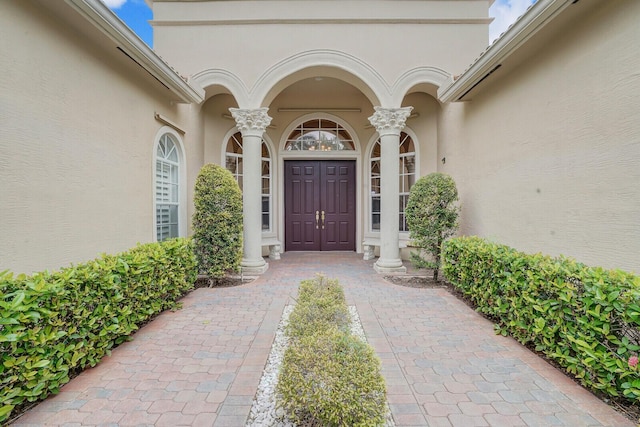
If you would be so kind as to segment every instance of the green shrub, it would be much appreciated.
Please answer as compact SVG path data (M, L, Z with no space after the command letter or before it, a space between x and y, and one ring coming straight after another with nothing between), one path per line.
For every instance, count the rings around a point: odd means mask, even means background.
M291 313L286 333L291 337L299 337L323 330L336 327L347 332L350 325L350 318L343 291L337 280L328 280L322 277L301 282L298 300L295 310Z
M590 267L567 258L554 258L538 254L528 255L503 245L493 244L476 237L448 239L443 248L443 271L449 281L471 299L478 310L496 321L496 330L503 335L509 334L522 343L531 346L556 362L588 388L601 391L613 397L621 396L632 401L640 400L640 378L636 359L640 348L640 277L621 271Z
M281 396L284 408L293 422L302 424L314 420L311 425L334 426L375 426L384 424L386 412L386 392L384 380L379 373L380 364L371 347L357 338L335 328L329 328L291 342L285 353L278 384L278 391Z
M434 279L438 281L438 273L441 262L441 247L445 239L453 235L456 231L459 208L454 204L459 198L454 180L448 175L440 173L433 173L422 177L412 186L405 213L412 244L422 250L411 253L411 260L417 267L434 269ZM423 259L423 252L430 256L431 260Z
M193 216L193 240L200 273L208 275L215 280L222 277L229 272L238 270L242 257L242 239L243 227L242 194L237 183L229 171L220 166L212 164L207 164L200 171L196 181L194 198L195 212Z
M89 366L94 366L114 347L126 340L129 335L152 316L166 309L175 308L177 300L192 287L196 277L196 262L190 241L185 239L173 239L158 243L140 245L127 252L116 255L104 255L99 259L51 273L45 272L14 277L7 271L0 273L0 422L7 420L15 407L43 399L69 381L70 376Z
M374 426L384 424L387 410L385 384L380 372L380 363L370 346L350 333L350 319L343 292L337 281L318 276L315 280L308 280L301 283L298 302L290 316L287 331L290 340L284 358L277 386L278 404L283 407L292 421L304 425L343 426Z

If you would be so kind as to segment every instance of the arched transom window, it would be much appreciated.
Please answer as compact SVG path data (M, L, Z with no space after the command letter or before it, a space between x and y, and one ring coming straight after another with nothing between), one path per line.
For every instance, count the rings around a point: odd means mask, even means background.
M271 165L271 156L266 142L262 140L261 170L262 176L262 231L271 231L272 182ZM241 190L243 189L243 175L244 171L243 158L243 142L241 133L237 132L230 137L227 143L225 158L225 168L231 172L238 183Z
M327 151L349 151L355 149L354 143L348 131L339 124L331 120L325 119L312 119L299 124L291 133L288 138L285 145L285 150L290 151L316 151L320 152Z
M160 137L157 147L156 156L156 184L155 188L156 202L156 226L157 240L160 241L179 236L179 168L179 160L178 147L171 134L166 133Z
M399 143L399 211L399 231L404 232L408 231L405 215L405 210L408 200L410 190L415 181L415 160L416 156L414 140L405 132L401 132ZM370 158L370 180L371 194L370 199L371 221L371 229L379 232L381 219L380 202L381 177L380 172L380 156L381 150L379 138L373 145Z

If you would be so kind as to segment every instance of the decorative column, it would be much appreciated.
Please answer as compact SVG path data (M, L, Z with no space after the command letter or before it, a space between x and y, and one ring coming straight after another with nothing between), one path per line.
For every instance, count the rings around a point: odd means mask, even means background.
M381 201L380 248L380 257L374 265L375 270L379 273L398 272L406 272L400 257L399 240L399 152L400 134L413 107L393 108L374 107L375 111L374 115L369 118L370 123L375 127L380 136L381 153L380 168L381 187L380 191Z
M244 230L243 237L244 242L243 257L241 264L244 274L262 274L269 268L262 255L262 209L261 154L262 136L266 128L273 119L267 115L268 108L250 109L242 109L230 108L231 113L236 122L238 130L242 133L243 145L243 225Z

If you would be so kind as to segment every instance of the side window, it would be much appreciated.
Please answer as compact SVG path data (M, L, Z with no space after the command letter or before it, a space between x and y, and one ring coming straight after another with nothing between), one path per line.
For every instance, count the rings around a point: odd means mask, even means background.
M264 140L262 142L261 166L262 182L262 230L266 232L271 230L272 190L272 169L270 152L268 146ZM243 142L241 133L237 132L230 137L227 143L225 154L225 166L232 174L238 183L241 190L243 189Z
M416 155L414 142L410 135L405 132L401 132L399 143L399 217L399 231L404 232L408 231L405 215L405 209L408 201L410 189L415 182L416 177L415 166ZM380 143L380 138L373 145L370 155L370 222L372 231L379 231L381 218L380 209L380 190L381 186L380 163L381 150Z
M168 133L164 133L159 139L156 150L155 179L156 233L157 241L162 241L170 238L179 237L180 233L180 161L179 148L174 136Z

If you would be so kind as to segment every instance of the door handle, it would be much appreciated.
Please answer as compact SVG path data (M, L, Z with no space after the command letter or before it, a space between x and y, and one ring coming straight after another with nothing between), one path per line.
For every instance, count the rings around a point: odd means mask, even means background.
M316 229L319 229L319 224L318 226L319 220L319 212L320 211L316 210L315 215L316 225Z
M324 209L321 213L322 225L322 229L325 229L325 213Z

